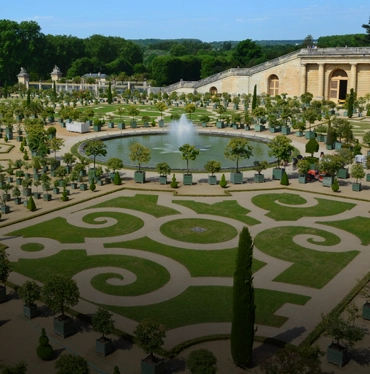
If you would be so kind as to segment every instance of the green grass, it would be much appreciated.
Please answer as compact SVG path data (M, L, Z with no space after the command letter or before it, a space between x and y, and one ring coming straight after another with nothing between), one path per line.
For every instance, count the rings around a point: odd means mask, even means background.
M166 236L173 239L190 243L219 243L230 240L236 237L238 233L236 229L230 225L217 221L203 219L192 218L188 219L176 219L163 224L160 228L161 233ZM205 231L201 232L195 231L196 228L204 229Z
M144 237L136 240L117 243L107 243L103 246L106 248L127 248L143 250L150 252L155 253L171 258L185 266L189 271L192 277L232 277L234 272L237 248L218 250L195 250L173 247L154 241L148 237ZM266 264L264 262L254 259L253 260L252 270L255 272L262 268Z
M338 228L353 234L358 237L361 241L362 245L370 245L370 233L369 229L370 225L370 218L362 217L358 216L354 218L337 221L330 221L318 222L318 223L329 226Z
M67 222L65 218L58 217L32 226L8 233L7 235L14 236L18 235L26 238L29 237L42 237L54 239L62 243L85 243L85 237L91 238L108 237L124 235L135 231L143 227L144 223L141 219L124 213L108 212L103 212L101 213L94 213L86 214L82 220L92 222L93 218L102 217L111 217L116 219L117 223L111 226L104 228L83 228L71 225ZM100 223L104 222L104 220L99 222Z
M293 242L292 238L296 235L302 234L317 235L325 239L323 242L319 241L316 244L320 245L331 246L338 244L340 240L337 236L327 231L304 227L277 227L260 232L254 239L255 246L263 252L271 256L293 263L289 268L273 280L275 281L299 285L321 289L325 285L347 265L356 257L359 252L354 250L342 253L337 252L331 253L307 249ZM309 242L315 243L313 239Z
M99 208L106 207L123 208L135 210L143 212L152 215L156 218L170 215L179 214L179 212L171 208L165 207L167 206L158 205L158 195L137 194L132 197L120 197L106 201L102 203L89 207L92 208Z
M239 205L237 201L233 200L229 200L211 204L204 203L187 200L173 200L172 202L186 207L191 209L198 214L206 214L235 219L245 223L250 226L260 223L260 221L246 215L251 211Z
M106 283L106 278L100 277L94 280L94 284L101 290L110 294L131 296L140 295L159 289L169 281L170 277L167 269L156 263L148 260L130 256L122 255L99 255L87 256L85 250L63 250L58 253L47 258L31 259L21 259L17 262L12 263L13 272L14 271L44 283L53 275L62 275L70 277L84 270L97 267L103 267L107 266L121 268L128 270L136 274L137 279L134 283L123 286L117 286Z
M275 202L276 200L284 204L299 205L304 204L305 200L298 195L287 193L277 194L274 193L270 194L262 194L252 197L252 203L261 208L270 211L265 215L278 221L295 221L303 217L316 217L331 216L342 213L347 210L351 210L355 205L355 204L330 200L319 198L314 198L317 200L318 204L312 207L308 207L304 208L284 206Z
M219 322L231 322L232 316L232 287L200 286L198 287L190 287L182 294L165 302L148 306L128 307L104 306L106 308L114 312L135 320L140 321L145 318L150 318L161 321L167 329L171 329L192 324ZM304 305L310 298L305 296L275 291L260 289L255 289L256 316L256 324L278 327L282 326L288 318L281 316L273 314L286 303Z
M43 250L45 248L44 245L37 243L25 243L27 244L23 244L21 247L22 250L28 252L37 252Z

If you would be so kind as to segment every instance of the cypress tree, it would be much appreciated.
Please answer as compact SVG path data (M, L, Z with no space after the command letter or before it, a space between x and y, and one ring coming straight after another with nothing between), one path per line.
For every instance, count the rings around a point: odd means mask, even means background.
M252 110L254 110L256 108L257 104L257 87L255 84L254 88L252 100Z
M7 81L5 81L4 86L4 91L3 89L4 94L4 98L7 98L8 96L8 88Z
M255 309L253 279L252 272L253 242L247 227L244 227L239 236L239 240L235 271L234 273L233 296L233 311L231 337L231 351L234 363L240 367L245 368L252 359L252 355L255 327L254 329L255 319Z
M53 100L56 101L57 94L56 93L56 84L54 80L53 83Z
M30 99L30 91L28 88L27 93L26 106L29 107L30 105L31 100Z
M348 100L348 117L352 119L354 106L355 98L355 93L353 88L351 88L350 93Z
M36 209L36 205L32 196L30 196L27 203L27 209L29 209L31 211L35 211Z
M113 100L112 99L112 93L111 86L111 82L109 82L107 94L107 100L108 104L111 104Z
M116 185L121 185L122 183L120 176L118 172L116 172L113 179L113 183Z
M284 171L281 178L280 184L283 185L288 186L289 184L289 179L287 173Z

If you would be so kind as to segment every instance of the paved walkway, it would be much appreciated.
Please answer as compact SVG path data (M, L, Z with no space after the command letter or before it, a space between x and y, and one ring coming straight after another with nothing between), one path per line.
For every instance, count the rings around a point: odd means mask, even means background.
M200 245L173 240L162 235L159 230L160 225L172 219L196 217L223 221L230 224L240 230L244 223L236 220L205 215L196 215L193 211L172 202L178 199L186 199L209 203L219 202L225 200L234 200L251 211L249 215L262 223L249 228L253 237L263 230L286 225L313 227L329 230L327 226L318 225L315 221L336 220L359 216L369 217L370 205L369 201L360 202L353 200L357 207L332 217L305 217L295 222L277 222L265 216L266 212L251 203L251 199L262 191L278 193L282 191L267 191L270 189L281 188L278 182L272 181L263 184L249 183L231 186L226 190L232 196L225 196L224 191L218 186L211 186L201 181L207 178L205 174L198 174L198 184L193 186L181 186L176 192L178 196L173 196L173 190L168 186L160 186L156 181L139 186L128 179L116 193L117 186L110 185L101 187L97 193L73 191L70 202L80 202L88 196L96 196L93 202L89 201L41 216L36 215L53 208L66 206L59 199L51 202L36 201L39 210L36 214L29 212L22 206L11 206L12 213L4 217L3 223L9 224L28 215L35 218L30 221L15 223L10 227L0 227L1 242L9 246L10 259L15 262L20 258L37 258L50 256L62 250L75 249L85 249L88 255L101 254L126 254L148 259L165 267L170 272L170 280L164 287L145 295L130 297L115 297L101 293L90 286L90 279L99 272L113 272L122 274L126 283L135 282L135 275L126 270L113 267L107 268L90 269L77 274L73 277L78 283L82 297L88 301L82 300L75 309L85 314L93 314L96 308L90 301L113 305L148 305L168 300L184 292L189 286L212 285L232 286L232 278L204 277L191 277L187 269L179 263L167 257L143 251L118 248L104 248L103 243L131 240L145 235L156 241L181 248L187 248L195 250L217 250L237 246L237 237L230 241L223 243ZM317 244L312 244L305 235L296 236L293 240L304 247L322 251L341 252L352 250L357 250L361 253L341 272L320 290L306 287L276 282L272 280L292 264L269 256L255 248L254 257L268 264L255 274L254 287L308 295L312 298L303 306L285 304L276 314L288 317L287 322L280 328L260 326L257 334L274 337L297 344L314 328L321 319L321 313L327 313L350 291L359 279L368 272L369 256L368 246L362 246L358 238L341 230L330 228L330 232L340 237L341 243L332 247L318 245L319 238L313 238ZM107 238L86 238L85 243L63 244L51 239L37 238L5 237L5 233L58 217L65 217L70 224L81 227L91 226L82 221L83 215L99 210L104 217L104 211L120 211L137 216L144 221L144 227L131 234ZM132 210L113 208L87 209L92 205L119 196L133 196L137 193L159 194L158 204L178 210L180 215L155 218L147 214ZM165 345L167 349L185 340L204 335L230 332L230 323L210 323L182 327L168 331ZM291 185L281 190L287 192L298 193L308 201L304 206L309 207L318 203L312 192L319 190L329 193L325 198L329 199L358 197L369 199L368 190L355 194L343 182L340 195L330 196L331 192L315 182L305 185L298 184L297 179L291 178ZM137 324L133 321L119 315L114 315L117 327L130 334ZM24 252L20 247L27 242L37 242L45 245L45 249L39 252ZM65 151L81 137L70 136L76 134L63 134L66 140ZM25 276L13 272L8 280L19 285L24 282ZM110 226L116 221L108 216L106 222L93 224L93 228ZM293 145L302 150L303 144L298 139ZM254 172L245 172L245 179L251 180ZM132 178L133 171L124 171L125 178ZM112 193L107 196L98 196L108 191ZM148 173L148 177L155 177L155 173ZM185 196L201 194L206 196ZM295 187L301 192L294 192ZM96 134L86 134L90 137Z

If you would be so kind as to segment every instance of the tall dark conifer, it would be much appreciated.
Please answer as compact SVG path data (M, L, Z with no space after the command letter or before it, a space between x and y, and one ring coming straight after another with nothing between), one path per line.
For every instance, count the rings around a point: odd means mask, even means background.
M30 91L28 88L27 93L26 106L29 107L30 105L31 100L30 99Z
M348 117L352 119L354 106L356 95L353 88L351 88L350 93L348 100Z
M234 275L233 294L233 312L231 338L231 351L234 363L238 366L245 368L252 359L252 355L255 327L255 309L253 279L252 272L253 242L247 227L244 227L239 236L239 240L235 271Z
M255 84L254 88L252 100L252 110L254 110L256 108L257 104L257 87Z
M111 86L111 82L109 82L107 94L107 100L108 104L111 104L113 100L112 99L112 93Z

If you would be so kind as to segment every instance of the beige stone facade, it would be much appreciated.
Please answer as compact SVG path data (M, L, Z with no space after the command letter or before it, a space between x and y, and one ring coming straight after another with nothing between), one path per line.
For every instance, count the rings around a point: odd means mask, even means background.
M285 93L289 96L299 96L306 92L312 93L315 99L325 99L335 101L344 100L352 87L357 92L357 96L363 96L370 92L370 47L361 48L330 48L322 49L316 48L299 50L251 68L231 69L195 82L186 82L182 81L167 87L163 91L168 92L189 93L195 90L200 93L218 93L227 92L233 94L251 94L256 84L258 94L264 93L272 95Z

